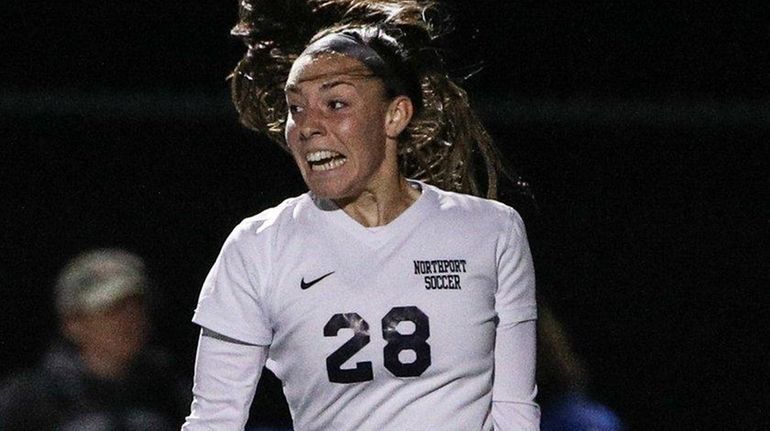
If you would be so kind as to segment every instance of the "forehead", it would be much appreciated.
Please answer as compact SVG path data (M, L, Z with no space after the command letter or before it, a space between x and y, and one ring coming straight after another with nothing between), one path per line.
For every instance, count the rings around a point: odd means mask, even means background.
M293 64L286 83L286 91L296 90L301 86L317 84L321 85L325 82L342 79L348 81L357 81L370 80L374 75L363 63L351 57L341 54L331 52L312 55L302 55Z

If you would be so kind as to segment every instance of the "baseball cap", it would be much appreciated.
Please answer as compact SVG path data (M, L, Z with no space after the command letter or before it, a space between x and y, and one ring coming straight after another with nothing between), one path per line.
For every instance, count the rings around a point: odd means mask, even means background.
M143 260L133 253L120 249L99 249L86 252L78 256L68 263L61 272L56 283L55 300L57 312L61 315L79 312L92 312L101 310L125 298L136 295L145 296L147 289L147 279L145 267Z

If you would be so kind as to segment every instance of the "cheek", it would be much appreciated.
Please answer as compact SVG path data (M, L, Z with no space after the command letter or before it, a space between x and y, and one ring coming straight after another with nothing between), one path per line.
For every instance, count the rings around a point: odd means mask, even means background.
M376 151L379 146L384 146L385 140L385 136L382 129L376 119L370 118L348 118L337 123L336 133L350 143L360 150L371 151Z
M287 144L290 148L297 142L298 136L298 130L295 123L291 120L288 120L285 126L284 136Z
M361 134L360 126L353 120L348 118L340 121L336 123L333 129L333 134L339 138L343 142L353 143L357 142L358 135Z
M298 130L293 123L289 122L286 126L285 131L285 137L286 143L292 156L302 170L302 164L299 162L301 161L298 154Z
M357 151L361 153L360 157L365 160L365 164L379 164L384 157L386 145L386 138L382 127L373 118L367 121L363 121L353 125L346 131L351 141L355 143Z

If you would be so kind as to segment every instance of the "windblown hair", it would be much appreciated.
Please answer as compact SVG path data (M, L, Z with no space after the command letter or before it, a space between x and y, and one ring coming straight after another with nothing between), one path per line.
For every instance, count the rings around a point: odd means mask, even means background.
M249 49L231 74L232 98L242 123L249 128L266 133L270 139L287 149L284 134L287 111L283 88L292 64L308 44L328 34L340 32L352 33L374 50L396 71L412 90L407 94L415 106L415 115L399 139L399 155L400 171L405 177L419 179L448 190L496 198L501 174L512 180L515 186L526 193L528 186L503 168L500 155L494 146L491 138L471 108L467 93L450 78L435 42L443 33L446 22L437 11L434 2L429 0L292 0L280 2L265 0L241 0L238 23L231 33L242 38ZM485 175L479 178L474 170L475 161L483 162Z

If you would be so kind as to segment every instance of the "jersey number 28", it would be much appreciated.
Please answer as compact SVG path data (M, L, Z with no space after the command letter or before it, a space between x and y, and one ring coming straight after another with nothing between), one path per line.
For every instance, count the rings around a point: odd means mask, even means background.
M430 346L426 341L430 336L428 316L415 306L393 307L382 319L382 336L387 343L383 349L384 365L396 377L416 377L422 374L431 364ZM336 314L324 325L324 336L335 337L341 329L353 329L354 336L326 358L327 371L330 382L341 383L355 383L373 380L372 362L357 362L355 368L346 369L340 368L343 364L370 342L369 325L359 314L353 313ZM413 322L415 332L408 334L401 334L396 327L402 322ZM400 361L399 353L408 349L415 353L415 361L406 363Z

